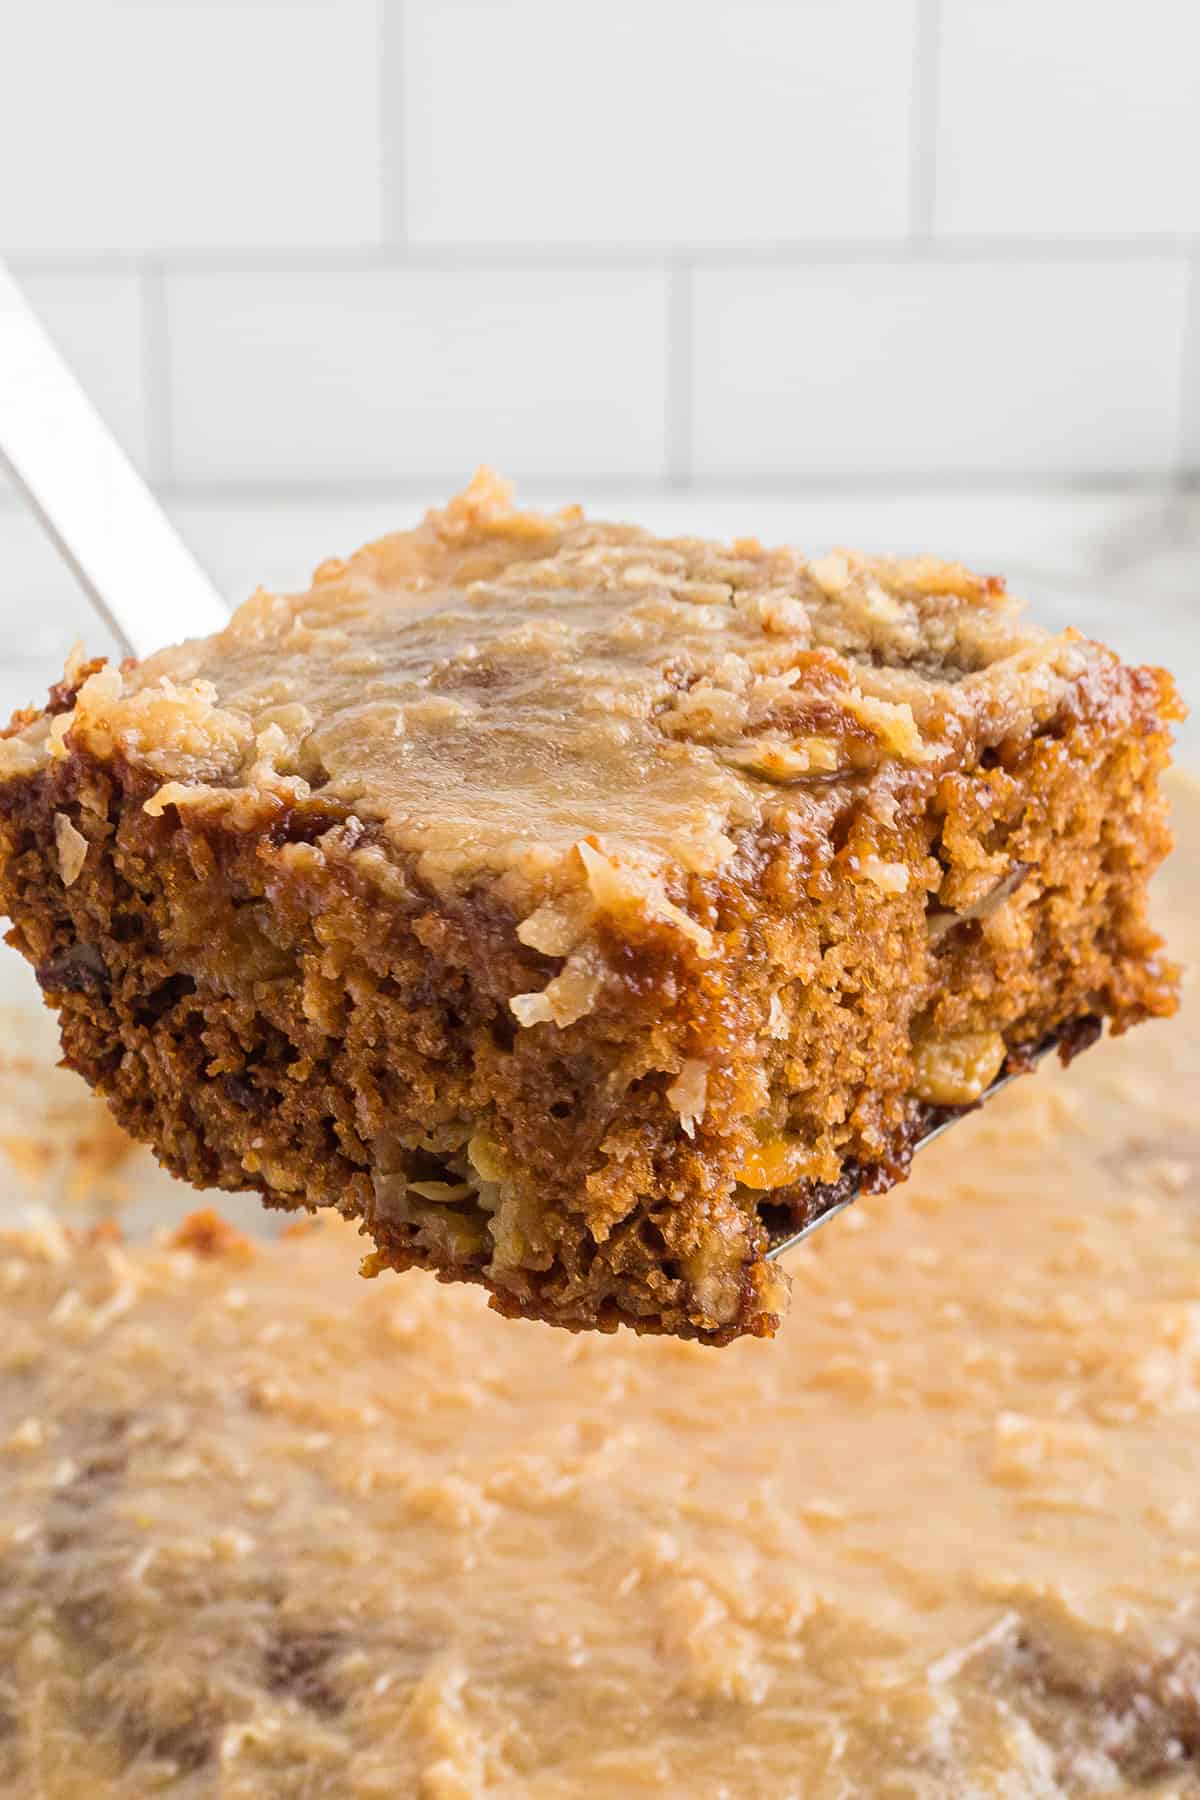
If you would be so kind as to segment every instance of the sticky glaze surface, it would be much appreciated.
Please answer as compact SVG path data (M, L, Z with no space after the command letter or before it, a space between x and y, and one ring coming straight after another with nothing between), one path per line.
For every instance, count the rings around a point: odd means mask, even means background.
M720 1355L675 1340L559 1339L495 1319L473 1291L350 1275L350 1234L332 1226L251 1250L194 1235L195 1250L76 1246L53 1229L5 1245L0 1263L0 1766L8 1791L46 1796L551 1796L1027 1796L1200 1793L1200 1008L1192 979L1179 1016L1016 1086L924 1156L910 1184L843 1214L792 1260L794 1324L775 1344L743 1340ZM1200 957L1200 789L1175 785L1180 846L1162 881L1162 923L1183 960Z
M508 873L516 891L535 892L552 878L582 885L575 845L591 838L642 869L712 871L731 859L741 838L771 827L799 836L823 830L847 780L878 773L883 792L918 784L1008 736L1024 736L1054 716L1070 689L1088 677L1125 709L1111 653L1071 632L1054 637L1028 622L1001 582L926 556L898 561L839 551L815 560L745 538L728 545L697 538L660 539L639 528L586 520L577 507L547 516L516 511L507 485L483 471L467 491L421 525L319 566L305 594L255 594L219 635L164 650L122 677L111 667L89 675L69 709L0 745L0 774L20 773L71 746L145 770L163 783L153 806L182 805L237 818L311 797L383 825L390 847L438 887Z

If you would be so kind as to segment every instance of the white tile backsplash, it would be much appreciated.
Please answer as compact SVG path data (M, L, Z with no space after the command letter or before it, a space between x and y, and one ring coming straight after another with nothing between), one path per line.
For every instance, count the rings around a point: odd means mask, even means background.
M894 262L865 260L831 265L724 268L697 272L693 306L694 472L707 478L954 475L1104 475L1169 469L1176 455L1179 426L1179 371L1186 310L1187 264L1179 260Z
M0 249L7 252L167 250L197 246L240 247L375 244L381 232L376 0L7 0L0 26L0 64L5 69L0 124Z
M704 0L613 0L588 15L552 0L406 0L401 51L406 137L405 202L407 229L416 244L742 245L812 237L900 237L908 230L911 78L916 0Z
M938 233L961 236L1001 234L1071 236L1200 232L1200 9L1190 0L1049 0L949 0L941 9L936 221Z
M564 484L590 476L666 490L686 482L907 481L926 472L1018 480L1200 473L1200 5L1168 0L806 0L503 0L0 0L0 243L137 463L171 487L444 484L482 456Z
M143 473L154 474L149 443L149 413L144 348L144 282L135 274L102 273L79 275L43 273L23 276L21 286L53 340L127 454Z
M632 268L477 268L411 269L280 274L176 274L168 280L169 387L175 472L185 482L339 483L462 478L484 460L517 474L626 475L654 479L665 475L667 292L662 272Z

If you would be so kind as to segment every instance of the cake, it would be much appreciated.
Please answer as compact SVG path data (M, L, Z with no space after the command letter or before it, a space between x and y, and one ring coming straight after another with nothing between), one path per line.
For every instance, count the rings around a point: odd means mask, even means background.
M578 1329L626 1326L717 1343L776 1330L788 1281L770 1246L850 1193L879 1191L906 1175L915 1139L1053 1038L1067 1056L1107 1021L1115 1031L1174 1008L1175 978L1146 919L1146 884L1169 844L1158 784L1179 702L1161 670L1131 668L1075 632L1052 636L1027 623L1000 581L949 563L717 543L514 509L506 486L486 474L422 524L319 567L307 593L252 596L223 632L121 667L74 660L43 711L20 714L0 744L0 901L60 1023L64 1057L174 1173L203 1188L256 1188L272 1206L337 1209L370 1234L366 1273L417 1266L485 1285L501 1311Z
M145 1244L71 1230L55 1219L0 1228L0 1792L49 1800L163 1794L245 1800L603 1800L646 1793L746 1800L918 1794L924 1800L1200 1796L1200 1009L1193 984L1177 1019L1015 1084L919 1158L910 1182L829 1222L793 1261L796 1319L772 1344L744 1338L714 1358L698 1343L513 1329L466 1286L356 1280L349 1224L299 1219L276 1241L248 1242L208 1213ZM1163 878L1168 933L1187 962L1200 962L1200 790L1179 793L1180 848Z

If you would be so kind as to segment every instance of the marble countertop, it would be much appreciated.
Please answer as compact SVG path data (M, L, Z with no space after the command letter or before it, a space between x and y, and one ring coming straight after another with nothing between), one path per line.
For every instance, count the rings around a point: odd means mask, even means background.
M898 553L928 550L1007 577L1042 622L1059 628L1070 623L1108 642L1126 658L1159 662L1173 670L1196 715L1180 731L1181 754L1200 765L1200 493L1157 488L1031 492L1009 489L839 489L821 493L590 491L571 485L568 492L526 486L522 499L552 506L576 498L597 514L636 520L655 529L729 536L753 532L765 541L794 541L818 554L836 543ZM412 520L443 495L427 493L321 494L268 498L234 494L167 499L168 511L223 594L234 603L260 584L284 590L304 585L317 562ZM0 710L42 697L76 638L98 653L114 647L36 524L10 495L0 496ZM162 640L173 637L168 596L164 601Z

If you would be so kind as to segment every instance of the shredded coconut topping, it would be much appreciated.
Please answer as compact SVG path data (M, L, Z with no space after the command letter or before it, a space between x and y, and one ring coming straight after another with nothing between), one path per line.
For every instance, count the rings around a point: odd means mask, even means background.
M309 592L285 596L256 592L217 636L164 651L131 670L105 666L83 677L70 710L28 722L0 743L0 775L25 772L74 748L127 762L147 779L151 815L183 807L254 821L313 799L371 825L363 856L387 854L442 892L495 876L507 881L523 943L550 955L569 955L573 910L560 904L583 891L597 910L637 907L708 954L707 931L680 906L687 876L717 873L762 831L818 830L838 806L839 782L870 772L878 792L934 778L974 741L987 744L1053 715L1071 678L1105 651L1074 636L1051 637L1023 623L1001 583L929 558L870 558L842 549L811 562L794 549L656 536L634 527L595 523L572 507L551 516L517 512L505 483L482 471L464 492L421 524L318 567ZM557 1015L579 1002L544 1002Z

